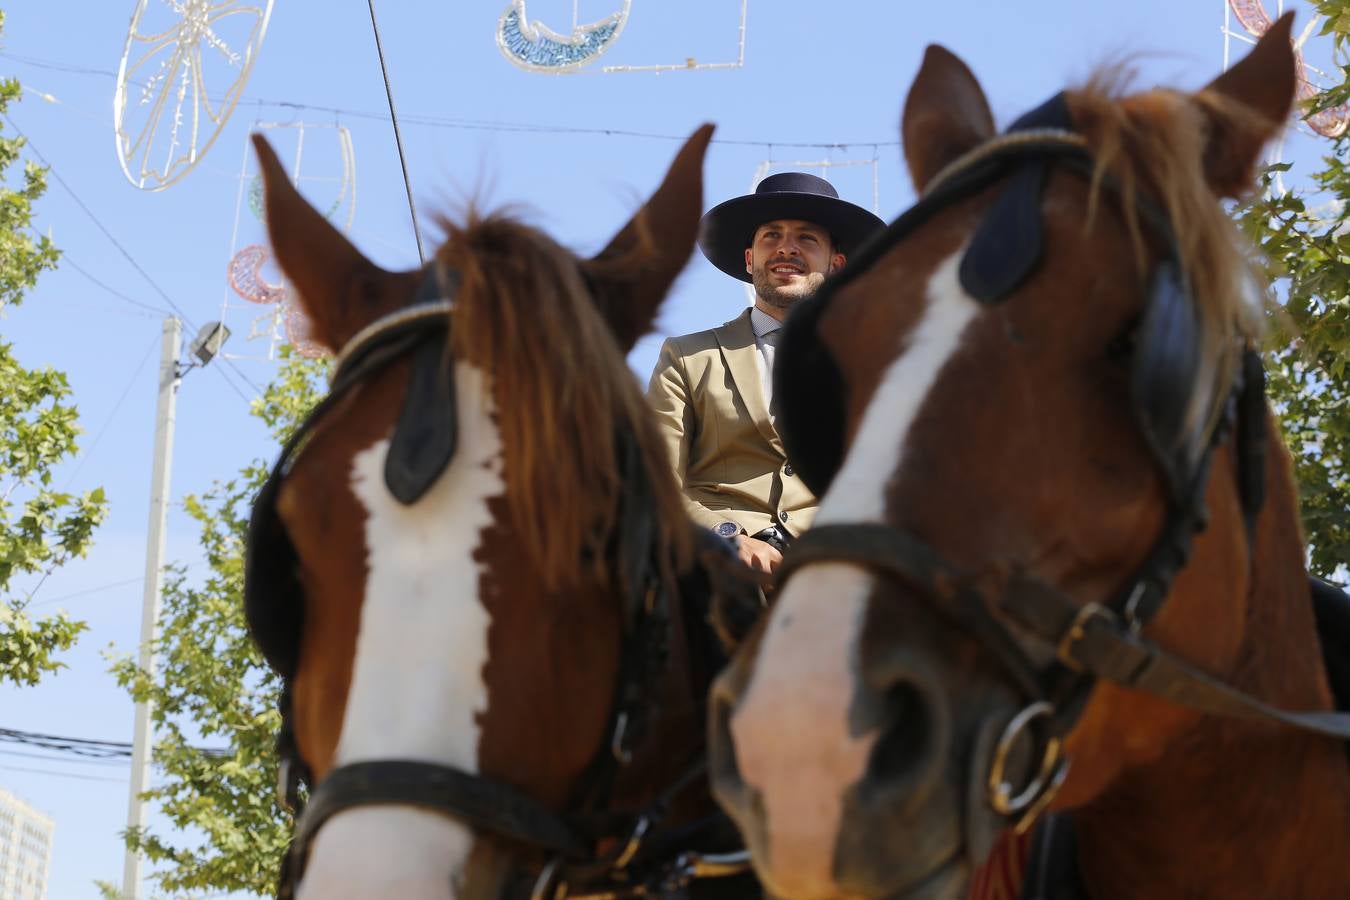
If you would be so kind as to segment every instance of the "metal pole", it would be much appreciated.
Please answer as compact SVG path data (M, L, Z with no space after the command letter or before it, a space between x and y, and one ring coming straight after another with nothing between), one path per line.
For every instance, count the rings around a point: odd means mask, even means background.
M181 321L174 316L164 320L157 407L139 654L139 666L147 677L153 678L156 669L153 644L157 636L168 503L177 390L180 382L178 363L181 349ZM136 704L127 824L128 831L141 828L144 822L145 803L141 795L148 788L151 762L151 702L143 701ZM128 847L125 858L122 894L124 900L138 900L141 896L141 857Z

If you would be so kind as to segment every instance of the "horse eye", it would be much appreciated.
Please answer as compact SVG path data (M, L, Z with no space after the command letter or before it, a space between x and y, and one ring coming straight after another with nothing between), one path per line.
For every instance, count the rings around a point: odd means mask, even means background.
M1137 318L1128 323L1126 327L1109 342L1106 348L1106 356L1112 363L1124 363L1133 357L1136 347L1140 322Z

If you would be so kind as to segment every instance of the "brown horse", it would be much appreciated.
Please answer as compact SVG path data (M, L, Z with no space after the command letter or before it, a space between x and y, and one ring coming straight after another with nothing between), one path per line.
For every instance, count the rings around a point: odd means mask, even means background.
M715 793L743 830L766 888L779 897L958 898L1003 826L1027 827L1045 808L1067 811L1077 836L1077 870L1093 898L1350 898L1350 782L1342 718L1331 711L1305 575L1296 493L1283 447L1263 461L1262 436L1276 432L1262 395L1255 353L1264 294L1219 200L1251 189L1258 153L1289 115L1295 84L1287 17L1239 64L1195 94L1163 89L1122 97L1109 73L1038 108L997 137L983 92L967 67L943 48L930 47L903 111L904 153L922 200L792 317L778 353L779 426L796 468L823 497L815 527L787 555L774 610L714 688L710 767Z
M296 192L268 146L258 138L272 245L322 344L339 352L332 392L290 443L254 507L245 598L252 632L287 683L282 749L314 788L298 826L282 890L311 898L542 897L601 888L621 896L651 888L643 879L696 876L698 858L685 858L677 871L657 864L662 840L687 849L672 835L714 810L699 769L709 657L687 603L671 581L691 568L693 541L671 472L623 355L646 329L693 247L701 205L701 164L713 129L705 125L686 143L653 198L598 257L583 261L537 230L496 215L447 224L448 239L425 270L393 274L375 267Z

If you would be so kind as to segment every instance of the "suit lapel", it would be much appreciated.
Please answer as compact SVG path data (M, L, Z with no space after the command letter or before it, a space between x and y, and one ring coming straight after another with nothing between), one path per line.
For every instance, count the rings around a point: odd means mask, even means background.
M785 451L771 421L761 378L761 364L748 309L741 315L713 331L719 343L723 360L732 378L736 390L758 429L764 437L779 454L785 456Z

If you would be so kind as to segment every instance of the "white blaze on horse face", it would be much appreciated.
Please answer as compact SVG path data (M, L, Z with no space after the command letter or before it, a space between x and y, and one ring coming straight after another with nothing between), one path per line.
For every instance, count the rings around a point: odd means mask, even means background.
M885 483L897 473L904 461L904 451L910 428L943 368L956 350L967 326L982 307L960 286L959 265L965 251L964 247L937 266L927 286L925 313L907 337L905 349L892 361L867 407L857 434L813 521L817 524L884 521Z
M447 764L471 773L476 772L480 717L489 703L482 671L487 660L489 616L477 595L482 566L472 558L483 530L493 521L486 502L504 493L501 438L493 421L488 378L477 369L459 362L455 371L460 432L458 449L448 468L422 499L410 506L401 505L386 489L383 472L389 441L381 440L353 458L352 491L367 510L366 534L368 574L350 689L334 765L380 759L413 759ZM395 896L417 900L446 900L456 894L454 882L472 844L472 832L450 818L407 808L371 807L338 814L319 831L299 894L301 899Z
M765 858L755 861L772 894L795 900L837 896L841 889L833 881L833 862L846 792L863 776L878 733L852 734L848 720L859 668L857 643L874 579L865 569L847 563L824 563L798 571L774 604L745 693L733 714L730 727L739 771L747 785L759 792L764 812ZM980 306L961 289L957 271L963 250L939 265L928 283L926 310L882 378L844 463L821 504L815 523L883 521L886 482L902 466L907 435L921 407Z

